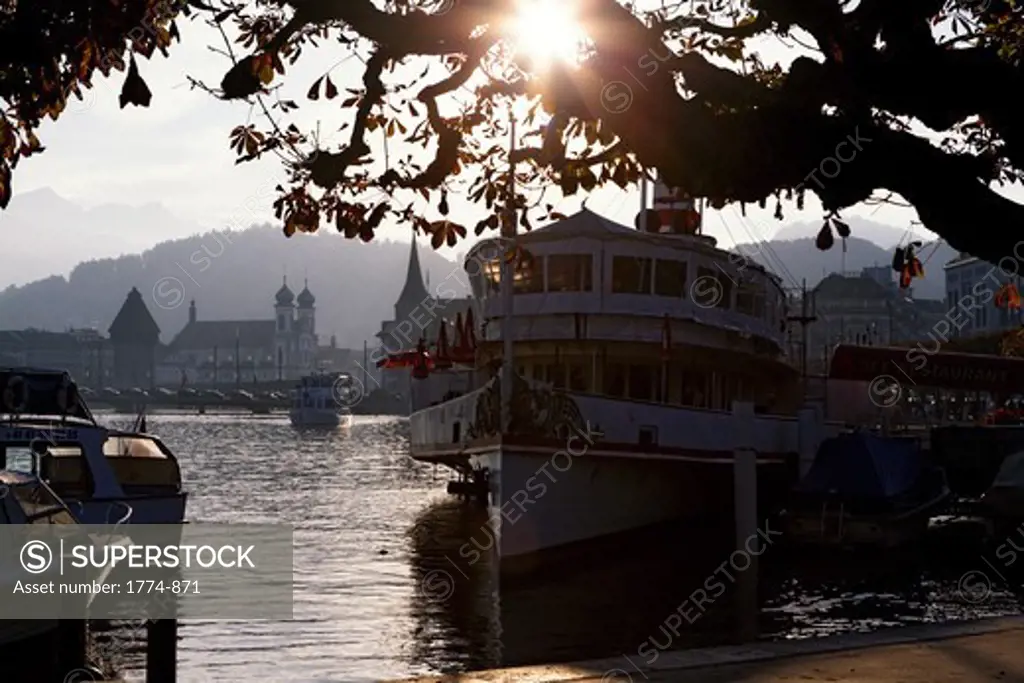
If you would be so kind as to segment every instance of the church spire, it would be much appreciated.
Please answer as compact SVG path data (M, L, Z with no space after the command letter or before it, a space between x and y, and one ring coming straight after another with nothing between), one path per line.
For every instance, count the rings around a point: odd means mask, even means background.
M415 233L413 233L411 248L405 283L395 304L396 318L401 318L429 298L424 282L419 260Z

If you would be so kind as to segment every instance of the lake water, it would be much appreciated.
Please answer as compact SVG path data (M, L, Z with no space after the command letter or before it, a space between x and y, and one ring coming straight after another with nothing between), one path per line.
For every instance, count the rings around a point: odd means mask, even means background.
M188 514L190 521L285 523L295 525L293 621L183 621L180 626L179 680L188 683L272 681L314 683L362 681L626 654L639 663L640 647L672 649L729 642L736 630L727 594L683 628L663 628L669 616L728 556L728 545L695 531L669 535L645 550L607 554L599 560L516 587L499 586L489 562L460 563L458 547L479 535L485 519L479 510L459 504L443 493L448 473L413 462L408 455L408 421L394 417L357 417L351 430L325 434L295 432L283 416L149 415L148 430L160 435L179 457L191 496ZM986 570L979 554L941 552L857 562L844 558L794 560L767 551L762 558L760 633L765 638L800 638L904 624L1019 613L1019 603L1011 593L994 586L990 595L980 594L977 570ZM115 631L103 646L131 681L141 677L141 647ZM114 424L125 420L104 414Z

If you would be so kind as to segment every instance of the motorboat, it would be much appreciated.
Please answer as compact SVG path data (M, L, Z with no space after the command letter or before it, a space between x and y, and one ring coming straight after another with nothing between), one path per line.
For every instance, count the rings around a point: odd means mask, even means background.
M921 539L927 531L930 518L951 495L943 468L927 464L917 439L904 437L887 437L863 431L855 431L827 439L821 444L811 469L797 487L783 515L784 540L795 545L896 548Z
M353 420L350 406L346 402L350 386L353 381L349 373L319 371L301 378L294 390L289 416L292 425L298 428L333 428L350 426Z
M84 524L109 524L120 518L124 504L132 509L131 524L184 523L187 498L178 461L159 438L139 430L110 430L98 424L67 372L28 368L0 369L0 468L25 472L39 477L73 510L77 519Z
M36 525L74 525L79 523L72 511L42 479L30 474L0 469L0 524L32 526L30 531L35 540L41 533ZM22 597L16 590L19 582L44 583L50 581L61 583L60 569L64 564L52 561L43 569L30 572L20 554L0 556L0 589L5 597L5 606L21 612L21 606L16 604L18 598ZM58 627L57 619L45 618L0 619L0 652L18 652L17 643L52 632ZM118 525L127 522L132 514L128 505L118 505L121 516L114 521L113 533L102 539L92 538L107 545L127 543L127 538L116 533ZM94 567L90 565L77 577L82 581L103 583L114 566ZM82 598L86 611L94 599L94 595L86 594ZM62 611L69 611L69 596L61 596ZM39 596L25 595L22 600L40 600ZM32 603L26 602L26 612Z

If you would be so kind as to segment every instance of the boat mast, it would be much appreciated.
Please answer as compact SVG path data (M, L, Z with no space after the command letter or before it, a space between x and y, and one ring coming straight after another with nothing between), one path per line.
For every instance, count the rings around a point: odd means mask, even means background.
M516 248L515 170L514 154L516 145L516 124L514 112L510 109L509 172L501 236L500 294L502 303L502 315L500 329L503 345L500 379L502 424L502 434L510 428L511 422L512 388L514 375L512 327L514 259L507 257L511 249L513 255Z

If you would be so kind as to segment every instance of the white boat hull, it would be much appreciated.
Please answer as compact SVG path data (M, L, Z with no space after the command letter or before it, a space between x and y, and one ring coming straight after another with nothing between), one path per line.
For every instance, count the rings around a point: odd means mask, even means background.
M811 422L810 410L804 418L731 413L646 404L606 398L565 394L534 406L538 422L510 435L495 434L495 392L488 388L418 412L411 417L412 456L421 461L447 465L465 474L486 469L492 531L501 562L680 519L706 524L730 523L734 507L734 456L737 448L749 448L757 452L757 497L759 506L772 507L795 481L797 460L807 460L816 451L819 440L833 430Z
M511 447L474 455L471 460L475 467L487 468L490 491L488 504L491 529L501 561L511 561L672 521L685 520L700 524L717 524L731 515L733 500L732 465L694 463L685 461L638 459L625 454L621 457L570 455L565 451L535 449L528 452ZM762 489L784 479L782 471L781 462L759 466Z

